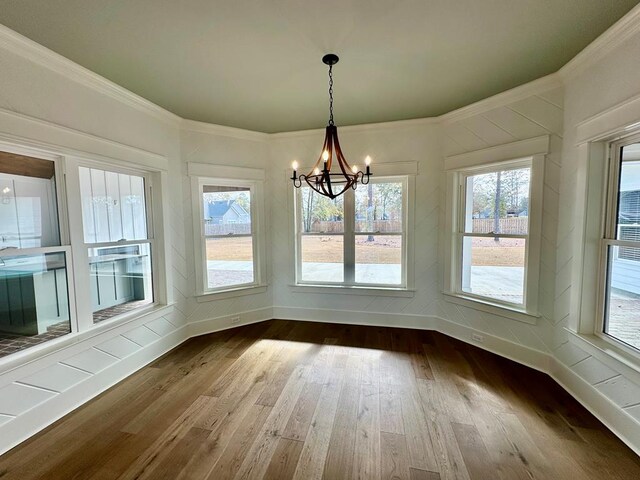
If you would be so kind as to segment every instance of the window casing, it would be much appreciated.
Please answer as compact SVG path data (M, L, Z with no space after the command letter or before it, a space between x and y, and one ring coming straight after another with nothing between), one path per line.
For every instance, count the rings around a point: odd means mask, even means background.
M203 295L212 294L263 286L263 242L260 228L263 182L252 180L194 177L193 181L194 215L194 244L196 255L196 268L198 280L198 294Z
M160 173L140 168L131 168L105 162L70 157L65 159L66 165L70 234L73 248L76 300L79 328L82 332L97 324L120 321L140 315L158 305L166 303L167 294L165 284L160 280L164 278L164 245L156 237L155 225L158 220L162 224L162 212L154 210L154 205L159 205Z
M152 178L143 172L125 171L106 166L90 166L78 165L80 187L84 243L81 248L86 249L89 264L93 322L97 323L150 305L154 303L153 280L153 257L154 245L151 205Z
M64 191L62 158L20 148L13 149L3 146L0 156L10 161L0 171L0 358L61 337L77 330L74 303L71 249L69 245L64 210ZM11 168L14 163L20 163L20 168L15 171ZM22 158L11 156L25 154Z
M296 242L296 285L316 285L407 289L407 235L409 180L408 176L373 177L368 185L359 185L355 191L351 189L334 201L316 194L308 187L294 189Z
M610 149L603 231L600 247L600 264L598 310L599 314L596 319L596 334L613 341L627 349L640 350L640 329L638 325L640 302L640 135L635 135L610 144Z
M33 358L76 340L75 333L90 336L114 325L135 319L171 302L171 294L167 288L165 247L166 239L162 205L162 193L166 188L166 158L123 146L130 156L125 159L95 158L90 154L55 145L13 143L1 141L0 156L9 161L0 162L0 205L14 208L11 216L6 207L0 214L0 319L10 309L14 320L25 321L26 328L11 337L14 343L25 343L25 347L7 353L0 326L0 369ZM101 227L112 233L104 237L102 229L97 235L94 225L92 238L89 222L83 217L81 167L107 173L113 178L141 177L143 186L142 227L135 234L127 233L118 234L118 228L113 229L113 218L101 218ZM103 252L101 260L127 257L116 270L118 285L114 285L114 268L108 271L111 287L118 290L119 302L128 299L121 295L123 283L133 283L138 291L146 281L143 290L150 293L151 302L109 315L107 321L98 325L93 321L96 274L92 275L90 256ZM148 252L136 257L147 257L154 270L142 280L139 271L131 271L136 262L127 250L136 246ZM18 296L12 295L11 306L5 309L2 305L2 284L9 276L14 284L17 277L25 277ZM113 195L113 182L109 183L109 192L105 181L105 192L88 197L100 198L105 209L111 193L111 215L121 198ZM14 300L23 294L28 301L22 303L21 313ZM122 212L118 211L119 227L123 225ZM95 151L100 151L100 145L95 145Z
M536 155L527 158L462 169L449 172L451 187L449 200L451 220L451 258L446 270L445 293L463 300L514 312L516 320L525 318L516 314L538 316L538 285L540 252L542 192L544 155Z

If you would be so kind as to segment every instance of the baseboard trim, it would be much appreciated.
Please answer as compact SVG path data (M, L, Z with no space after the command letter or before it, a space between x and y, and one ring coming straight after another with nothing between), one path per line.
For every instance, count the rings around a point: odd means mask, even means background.
M399 314L390 314L374 312L350 311L325 309L273 306L273 318L285 320L306 321L325 323L334 323L369 326L377 326L432 330L437 330L438 317L434 316ZM336 321L337 316L344 316L340 321Z
M218 317L216 317L189 323L187 325L187 334L188 338L203 335L241 326L270 320L274 318L272 307L267 307ZM238 322L232 322L236 317Z
M547 374L614 433L623 442L640 456L640 425L619 407L550 354L523 346L513 342L451 321L438 316L396 314L277 306L263 308L189 323L157 341L153 344L119 362L119 368L109 368L65 392L38 406L2 426L2 441L0 445L0 455L29 438L190 338L228 329L275 319L285 320L418 329L435 331L509 359ZM474 341L472 336L476 333L482 335L483 342ZM239 322L231 323L235 317L239 317Z

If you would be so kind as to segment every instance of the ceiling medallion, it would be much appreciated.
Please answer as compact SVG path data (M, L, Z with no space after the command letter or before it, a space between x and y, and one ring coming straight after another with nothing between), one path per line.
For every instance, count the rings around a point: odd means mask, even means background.
M327 54L322 58L322 62L329 66L329 120L326 131L322 152L315 164L308 174L298 174L298 161L293 162L293 174L291 178L295 187L300 188L304 182L319 194L334 199L346 192L349 188L356 189L358 183L365 185L369 183L371 174L370 167L371 159L368 155L365 160L365 172L359 171L356 166L350 166L344 157L339 142L337 128L334 123L333 112L333 82L332 67L340 61L336 54Z

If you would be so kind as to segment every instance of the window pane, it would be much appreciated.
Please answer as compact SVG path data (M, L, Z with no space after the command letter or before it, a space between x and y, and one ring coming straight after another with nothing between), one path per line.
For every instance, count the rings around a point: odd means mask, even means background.
M466 187L467 195L465 209L465 232L472 233L528 234L528 219L530 180L530 168L522 168L476 175L467 177L467 183Z
M358 283L377 284L400 285L402 282L402 236L398 235L357 235L355 247L355 281Z
M113 207L112 203L112 199L107 197L106 190L105 172L101 170L90 169L91 193L91 204L94 214L95 242L107 242L118 239L111 239L109 229L109 220L108 211Z
M153 295L151 255L151 248L149 244L135 244L137 245L114 246L88 249L90 272L90 288L91 292L94 324L96 323L153 303Z
M252 234L251 223L251 193L249 187L220 186L206 185L203 188L203 207L204 235Z
M79 167L80 186L82 202L84 237L86 243L113 242L124 240L141 240L147 238L146 202L144 184L144 177L124 174L83 167Z
M473 237L464 237L463 241L462 270L462 291L516 304L523 304L524 298L525 249L526 245L526 239Z
M34 248L60 245L55 188L54 163L50 161L26 158L22 160L15 160L15 164L4 164L0 169L0 250L7 248ZM0 152L1 157L5 152Z
M252 283L254 282L253 244L252 237L226 237L221 238L206 238L206 261L207 283L209 289Z
M344 278L343 264L344 252L344 238L340 235L325 236L321 235L303 235L301 241L302 253L301 278L304 281L331 282L343 282Z
M608 252L607 283L604 332L640 350L640 247L626 247L610 246Z
M360 185L355 192L355 232L402 232L403 183L399 182L386 182L384 183L370 183L367 185Z
M119 175L112 172L105 172L106 194L108 199L110 200L107 206L108 222L110 229L110 238L119 240L124 238L122 227L122 215L118 203L120 199L119 182Z
M301 209L301 231L305 233L340 233L344 232L344 216L343 195L333 200L318 194L309 187L303 187L300 189Z
M65 252L40 255L18 256L0 256L0 357L4 356L67 334L71 331L70 321Z
M640 242L640 143L623 147L620 171L617 225L616 238L623 240ZM622 251L620 255L625 255Z

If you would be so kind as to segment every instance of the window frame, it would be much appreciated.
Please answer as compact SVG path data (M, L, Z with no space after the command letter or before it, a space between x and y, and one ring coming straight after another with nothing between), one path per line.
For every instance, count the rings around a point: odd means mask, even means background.
M457 168L448 171L448 200L447 212L450 223L448 253L449 259L445 267L444 293L449 301L528 323L534 323L539 314L539 298L540 250L542 234L542 215L545 154L535 154L522 157ZM465 221L466 179L470 176L515 169L529 167L531 171L530 175L528 229L528 234L498 234L504 238L526 238L525 251L523 301L522 305L468 292L462 291L462 268L463 240L465 236L495 237L490 234L475 234L471 232L465 232Z
M192 202L195 266L197 283L196 297L222 296L232 292L240 292L263 287L265 286L264 243L265 245L262 223L264 195L264 184L262 180L236 178L226 178L203 176L192 176ZM204 232L204 214L202 198L204 185L239 187L249 187L251 198L251 234L229 235L206 236ZM208 279L206 266L206 240L210 237L220 238L247 237L252 237L253 265L254 282L224 286L216 288L208 288Z
M4 255L0 251L0 259L5 256L9 257L20 256L42 255L56 253L63 253L65 257L65 264L67 283L67 296L69 315L70 332L60 337L16 352L0 359L0 365L17 356L29 355L33 350L37 351L50 345L65 342L66 336L79 333L80 329L76 308L75 271L73 253L71 243L67 204L68 199L65 178L65 157L38 149L31 148L27 146L0 141L0 150L7 152L32 157L53 162L55 179L56 214L58 223L60 245L45 247L19 248L12 249Z
M607 161L604 169L605 173L602 185L602 209L600 234L598 253L598 273L597 280L596 313L594 323L594 334L606 342L615 346L620 349L637 357L640 353L640 348L635 347L605 332L605 322L609 284L609 268L608 253L609 247L622 246L628 246L640 248L640 242L620 240L616 239L619 187L621 163L621 150L628 145L640 143L640 132L634 133L612 141L608 143L606 151Z
M391 290L406 291L412 289L409 256L411 251L410 224L410 208L413 192L414 178L410 175L386 175L372 177L370 182L379 183L402 183L402 232L360 232L355 230L355 192L352 188L343 194L344 210L343 233L305 233L301 231L302 217L302 188L293 187L294 209L295 263L295 287L326 287L333 288ZM355 242L356 236L369 234L384 236L401 236L401 283L397 284L367 283L355 281L355 253L356 247ZM343 282L332 282L302 279L302 237L307 236L343 236ZM357 188L367 188L364 184Z
M138 164L132 167L106 161L70 156L65 159L65 170L68 198L77 199L77 202L69 202L69 215L70 237L75 268L75 280L76 304L79 332L107 325L112 326L140 316L167 304L168 291L166 282L164 240L155 227L162 223L162 211L155 206L162 205L161 194L161 171L148 169ZM82 209L79 168L81 167L97 169L110 172L143 177L144 181L145 204L147 239L109 242L86 243L84 236L84 223ZM151 277L153 301L149 304L96 323L93 322L93 311L89 283L91 277L88 250L94 248L134 245L149 244L151 249Z

